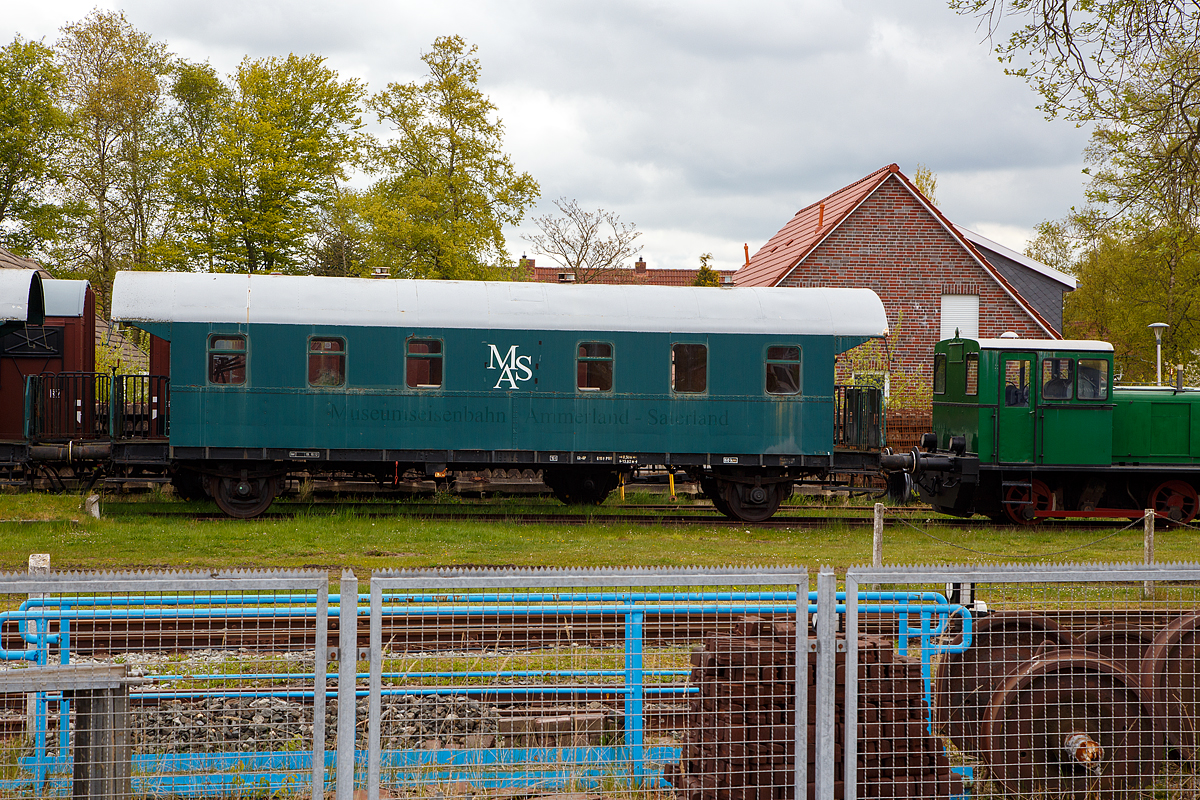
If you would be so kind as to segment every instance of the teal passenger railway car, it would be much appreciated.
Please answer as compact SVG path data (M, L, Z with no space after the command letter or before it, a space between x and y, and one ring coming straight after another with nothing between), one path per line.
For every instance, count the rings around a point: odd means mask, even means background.
M640 465L659 464L688 470L725 514L748 520L769 518L800 477L878 470L879 394L834 387L834 356L888 330L884 308L873 291L853 289L734 289L349 279L315 277L122 272L113 286L113 317L170 342L169 460L178 486L194 494L201 488L232 516L256 516L271 503L285 475L348 472L390 477L414 468L432 476L448 469L500 465L541 469L546 483L566 502L600 502L617 484L619 475Z
M1033 523L1044 518L1140 516L1147 507L1175 521L1191 521L1200 509L1200 392L1179 387L1114 387L1113 347L1106 342L1077 340L957 339L941 341L934 347L933 432L925 435L921 450L882 457L895 495L907 481L939 512L962 516L978 513L1019 523Z

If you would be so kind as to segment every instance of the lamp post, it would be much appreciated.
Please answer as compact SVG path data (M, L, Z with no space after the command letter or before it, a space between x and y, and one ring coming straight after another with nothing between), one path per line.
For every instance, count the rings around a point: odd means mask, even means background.
M1170 326L1166 323L1156 322L1148 325L1154 332L1156 339L1156 382L1158 386L1162 385L1161 380L1162 376L1161 369L1161 343L1163 331Z

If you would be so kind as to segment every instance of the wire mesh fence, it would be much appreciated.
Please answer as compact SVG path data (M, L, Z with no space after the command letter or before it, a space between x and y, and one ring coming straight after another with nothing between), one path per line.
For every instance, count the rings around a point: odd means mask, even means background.
M807 619L809 601L807 576L802 570L754 570L390 573L371 578L371 656L368 795L464 797L525 796L569 792L589 797L793 798L806 783L806 752L809 685Z
M1200 667L1196 629L1200 624L1200 567L1066 566L1016 568L899 568L850 570L845 588L857 597L860 585L877 583L884 592L920 588L944 593L946 601L927 615L901 611L882 662L875 642L859 624L870 602L850 603L847 616L848 665L859 675L844 720L855 734L844 759L858 771L853 796L876 798L940 796L1070 798L1195 797L1200 786L1197 776Z
M246 573L222 574L189 573L22 576L0 576L0 591L7 595L0 616L0 684L6 715L0 755L0 796L146 797L153 796L194 797L280 794L323 797L325 790L326 713L325 692L328 586L323 573Z

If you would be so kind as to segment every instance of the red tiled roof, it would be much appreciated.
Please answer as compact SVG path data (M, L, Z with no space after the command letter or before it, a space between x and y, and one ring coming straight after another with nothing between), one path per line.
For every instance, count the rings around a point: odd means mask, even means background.
M696 278L698 270L661 268L638 270L631 268L623 268L610 272L604 273L591 282L595 283L617 285L691 286ZM543 267L535 266L530 279L536 282L559 283L559 274L568 271L557 267ZM723 278L732 280L737 270L714 270Z
M791 220L752 256L748 264L737 271L735 279L736 286L775 286L785 279L844 220L883 183L894 176L935 216L947 231L1014 300L1052 338L1062 338L1053 327L987 260L975 247L916 187L894 163L873 172L859 180L798 211Z

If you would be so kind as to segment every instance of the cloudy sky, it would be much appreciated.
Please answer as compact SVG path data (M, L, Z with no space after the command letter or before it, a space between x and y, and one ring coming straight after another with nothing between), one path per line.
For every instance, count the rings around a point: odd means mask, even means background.
M1061 216L1082 200L1081 154L1088 134L1065 121L1046 121L1035 108L1037 98L1021 80L1005 76L972 20L957 17L942 0L787 0L756 2L601 0L597 2L346 0L134 0L99 2L10 0L0 23L5 42L17 33L53 44L62 25L82 18L94 7L123 10L132 24L169 45L175 53L228 72L245 56L321 53L338 72L364 79L375 92L390 82L417 80L424 74L420 54L439 35L458 34L477 46L483 70L482 87L497 106L506 127L506 146L516 165L539 180L543 199L533 215L548 212L555 197L576 198L583 207L611 210L643 230L644 256L651 266L698 266L698 254L710 250L721 269L739 266L746 241L754 251L802 207L892 161L911 176L920 162L937 173L937 204L949 218L1019 250L1037 222ZM525 248L521 230L511 230L508 247L515 257Z

